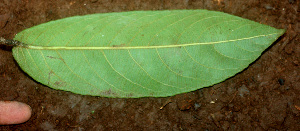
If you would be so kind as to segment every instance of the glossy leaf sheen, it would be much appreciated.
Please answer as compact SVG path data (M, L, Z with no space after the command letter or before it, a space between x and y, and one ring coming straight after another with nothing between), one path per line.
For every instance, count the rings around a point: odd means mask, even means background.
M163 97L191 91L218 83L232 76L241 71L261 55L261 53L277 39L281 35L286 31L278 29L224 13L204 10L174 10L172 11L137 11L117 13L94 14L83 16L77 16L53 21L27 29L17 34L15 39L24 43L24 46L17 46L13 48L13 54L22 69L37 81L55 89L63 90L85 95L112 97L134 98L141 97Z

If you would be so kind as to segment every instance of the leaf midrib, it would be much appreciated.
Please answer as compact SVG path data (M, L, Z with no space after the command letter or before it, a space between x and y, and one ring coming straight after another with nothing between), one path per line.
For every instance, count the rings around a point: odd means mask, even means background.
M221 41L210 42L194 43L185 44L171 45L152 46L137 46L125 47L127 46L121 47L97 47L93 46L87 47L76 47L58 46L38 46L22 44L18 45L18 46L29 49L44 50L114 50L136 49L148 49L167 48L171 48L182 47L191 46L204 45L217 44L231 42L235 42L239 41L252 39L262 37L266 37L268 36L280 34L281 33L271 33L273 34L261 35L260 35L249 37L244 38L236 39Z

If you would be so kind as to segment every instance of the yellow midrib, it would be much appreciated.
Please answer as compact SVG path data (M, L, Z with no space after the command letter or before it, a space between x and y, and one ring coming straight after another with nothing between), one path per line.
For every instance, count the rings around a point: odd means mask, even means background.
M265 37L267 36L279 34L280 33L271 33L273 34L261 35L244 38L229 40L212 42L194 43L184 44L174 45L170 45L152 46L141 46L123 47L73 47L57 46L51 47L53 46L42 46L24 45L19 45L19 47L21 47L29 49L44 50L108 50L125 49L142 49L167 48L172 48L190 46L201 45L216 44L229 42L233 42L245 40L261 37Z

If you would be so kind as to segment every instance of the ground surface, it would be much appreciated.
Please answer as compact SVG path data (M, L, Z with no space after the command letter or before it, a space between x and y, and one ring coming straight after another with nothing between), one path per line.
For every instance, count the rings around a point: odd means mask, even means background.
M69 92L53 90L36 82L20 69L12 56L11 48L6 46L0 46L0 100L17 100L28 104L32 107L33 115L29 121L23 124L4 126L0 126L0 130L127 130L159 130L255 130L300 130L300 95L299 62L300 47L299 34L299 0L173 0L68 0L0 0L0 36L11 40L17 32L45 22L70 16L96 13L128 11L133 10L155 10L178 9L205 9L221 11L275 27L287 29L286 33L269 48L265 51L261 57L242 72L231 78L219 84L192 92L171 97L163 98L117 99L77 95ZM164 104L164 108L159 110Z

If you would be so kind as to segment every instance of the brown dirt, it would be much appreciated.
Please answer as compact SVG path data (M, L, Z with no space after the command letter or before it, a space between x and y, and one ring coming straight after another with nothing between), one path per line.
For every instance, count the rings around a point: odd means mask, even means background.
M30 27L49 21L71 16L107 12L115 12L135 10L157 10L180 9L205 9L221 11L278 28L284 28L288 31L265 52L261 57L242 72L231 78L219 84L192 92L171 97L161 98L117 99L76 95L69 92L53 90L36 82L20 69L12 56L11 48L2 45L0 51L0 100L15 100L27 103L32 107L33 114L30 120L26 123L15 125L0 126L0 130L300 130L300 112L299 47L299 0L173 0L58 0L0 0L0 36L11 40L16 33ZM280 84L281 80L285 82Z

